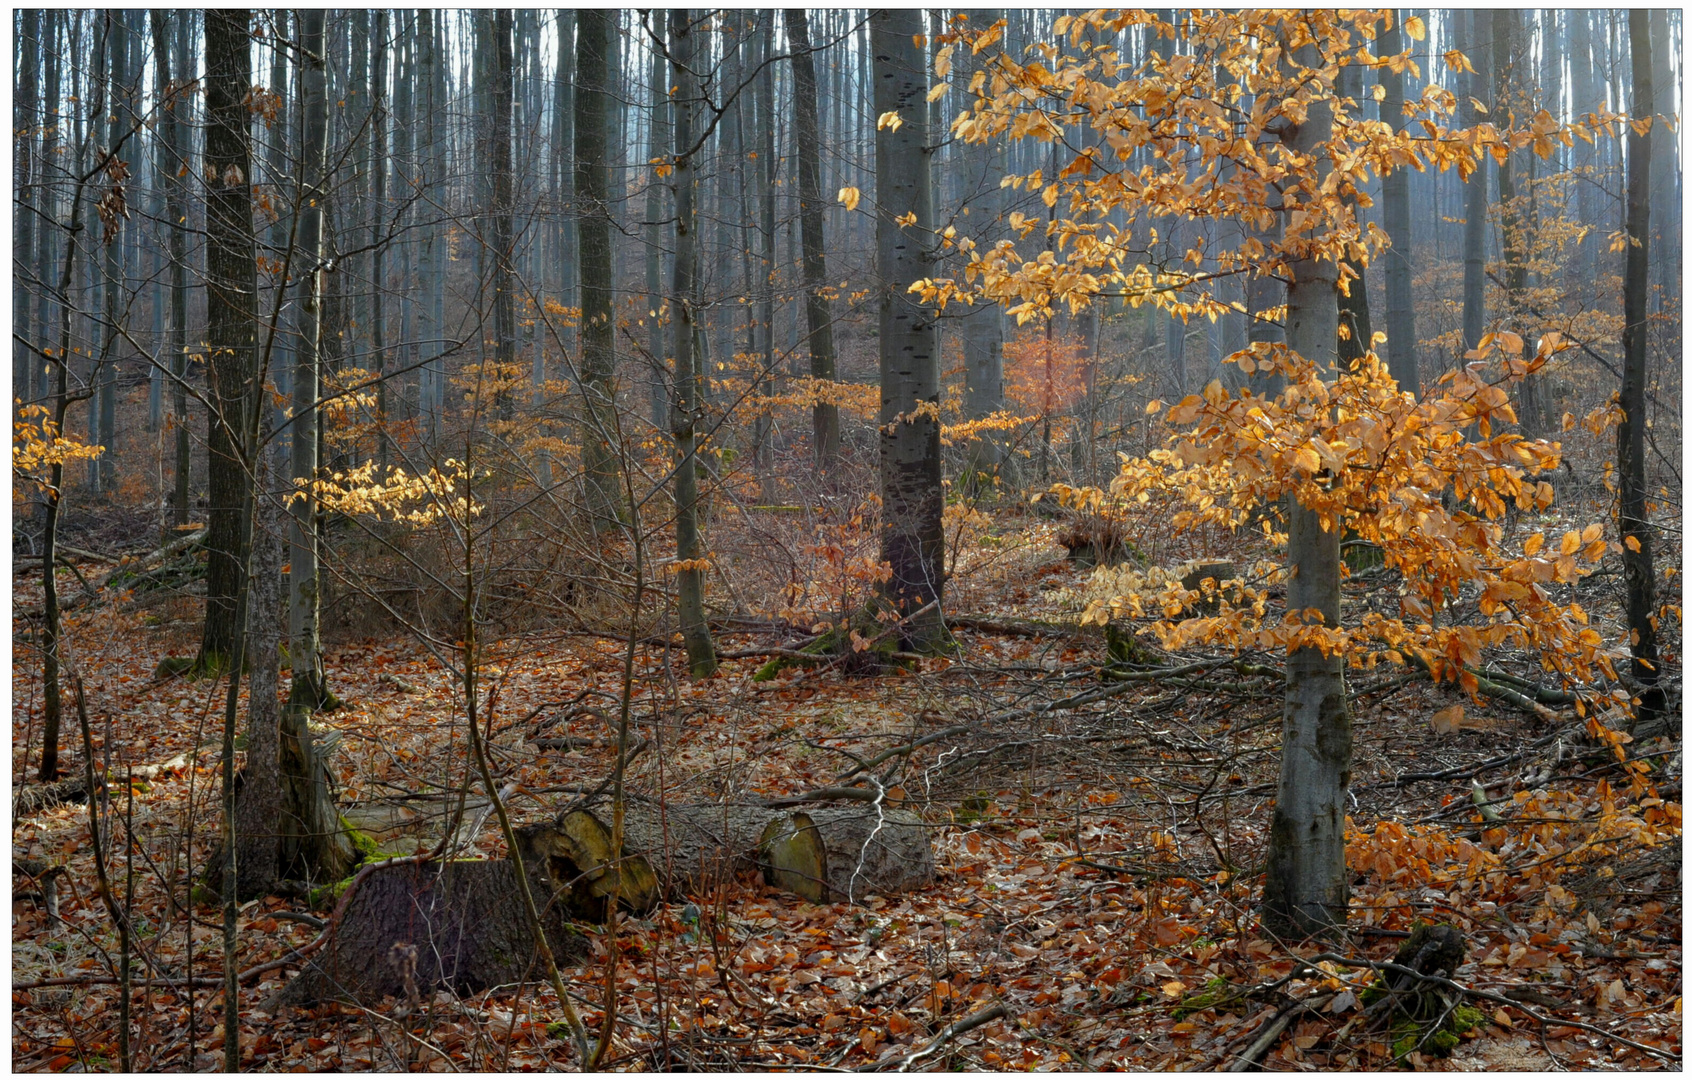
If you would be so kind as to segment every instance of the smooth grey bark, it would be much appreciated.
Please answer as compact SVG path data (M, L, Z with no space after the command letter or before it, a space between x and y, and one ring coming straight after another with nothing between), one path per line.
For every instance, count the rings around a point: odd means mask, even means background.
M1653 554L1653 535L1648 514L1648 491L1645 467L1646 387L1649 376L1648 361L1650 232L1653 125L1642 134L1629 126L1627 142L1627 247L1624 275L1624 364L1620 403L1625 418L1617 428L1617 465L1621 487L1619 503L1632 675L1646 689L1640 696L1634 726L1649 729L1664 709L1656 626L1657 610ZM1653 101L1650 12L1631 8L1628 17L1634 101Z
M56 175L63 172L52 165L57 160L59 143L61 74L59 35L64 19L64 12L49 10L44 14L44 59L46 94L42 104L40 152L38 160L41 179L37 194L43 218L37 232L36 263L38 274L46 275L50 267L57 264L60 229L49 226L57 222L59 199ZM49 367L35 358L29 361L30 380L22 385L28 401L44 401L49 395ZM51 290L42 287L38 292L36 314L37 333L44 343L49 338L53 321Z
M1594 65L1592 27L1593 13L1585 8L1567 12L1570 21L1569 48L1571 75L1571 119L1577 123L1602 106L1602 97ZM1587 281L1596 276L1600 239L1598 224L1598 190L1596 185L1588 181L1599 162L1598 148L1585 140L1576 139L1573 151L1573 165L1583 178L1576 186L1576 208L1580 223L1593 227L1579 245L1581 274Z
M826 294L827 278L818 122L817 88L807 14L803 9L784 9L784 21L790 48L793 77L794 127L796 135L805 307L813 379L832 381L837 377L831 306ZM813 447L816 463L825 475L832 476L838 467L840 432L837 405L819 403L813 406Z
M296 484L306 485L317 474L321 416L316 407L321 385L320 350L324 216L328 179L326 170L328 131L323 9L302 9L300 16L301 199L298 236L299 258L303 268L295 308L296 349L292 386L291 472ZM307 496L292 503L290 529L289 641L292 673L290 703L317 709L334 703L324 677L319 636L319 584L317 510L315 500Z
M235 806L236 866L236 895L242 901L265 895L279 876L278 845L283 804L278 691L280 656L279 641L282 618L280 592L282 515L277 512L273 489L278 455L267 446L257 454L255 477L255 515L250 560L249 601L247 605L247 651L248 670L247 761ZM262 437L269 434L271 409L264 409Z
M1419 397L1420 387L1413 292L1413 255L1411 221L1411 170L1399 167L1382 178L1382 226L1391 239L1391 247L1382 255L1385 296L1386 348L1389 370L1401 389ZM1405 95L1404 74L1385 68L1379 70L1384 95L1380 105L1381 119L1396 133L1405 130L1403 107ZM1382 56L1393 56L1404 49L1398 13L1394 12L1393 23L1380 34L1379 46Z
M697 448L696 425L700 417L700 370L695 354L698 293L697 270L698 237L695 207L694 120L701 103L694 69L695 41L688 9L669 10L669 41L674 98L674 141L678 151L673 172L673 204L676 212L674 276L670 302L674 330L675 404L671 420L677 462L674 478L676 518L678 613L691 673L696 678L708 677L716 670L717 662L704 610L705 547L698 522Z
M1334 933L1346 923L1348 896L1344 846L1345 796L1349 784L1352 735L1341 655L1325 656L1319 649L1300 648L1288 654L1280 772L1270 836L1263 903L1264 925L1273 933L1300 938ZM1340 524L1325 530L1318 513L1288 498L1288 612L1316 609L1327 626L1338 627L1340 618ZM1306 258L1292 262L1287 293L1287 344L1294 352L1331 374L1336 364L1338 316L1337 268L1332 260ZM1332 169L1332 159L1319 149L1332 135L1333 110L1329 100L1311 102L1305 121L1295 127L1288 140L1293 151L1317 160L1316 175L1305 178L1302 187L1315 188ZM1301 48L1297 58L1308 67L1318 62L1313 45Z
M172 377L171 411L174 434L172 511L176 527L188 525L191 458L187 410L187 342L186 175L188 152L184 138L189 125L182 122L179 111L189 107L188 99L179 92L173 69L180 74L187 63L185 14L154 9L151 13L159 107L160 174L165 193L165 210L168 221L170 315L167 349ZM176 65L172 61L170 19L177 20Z
M971 308L962 318L961 334L965 373L965 414L969 420L978 420L1005 409L1003 358L1004 318L1002 306L992 301ZM986 143L967 142L960 147L960 179L970 215L970 237L982 252L990 250L1004 235L1005 194L1000 185L1006 173L1005 141L996 139ZM983 477L996 478L999 483L1016 487L1003 436L985 433L972 441L968 451L965 479L973 486ZM959 79L965 86L993 52L975 53L961 49ZM969 31L986 31L1004 16L997 8L966 11Z
M879 10L870 15L874 70L874 116L896 112L904 123L879 127L876 138L876 268L881 293L879 327L881 394L879 428L882 523L881 557L892 569L883 594L901 619L900 636L907 648L927 649L940 645L944 632L940 608L943 591L942 489L939 418L940 362L936 316L906 292L911 283L932 276L934 221L929 155L931 139L926 108L927 79L923 51L914 43L923 30L920 10Z
M553 154L555 173L553 191L559 207L557 236L558 286L562 304L573 307L577 300L578 269L574 255L576 251L575 229L576 215L573 209L573 163L575 79L575 12L570 9L558 11L556 23L558 41L557 76L554 99Z
M1485 269L1488 236L1487 221L1490 155L1482 154L1465 187L1465 219L1463 235L1463 348L1465 352L1476 348L1485 331ZM1491 110L1490 46L1477 40L1479 27L1483 24L1482 12L1465 12L1461 46L1469 57L1475 73L1467 77L1467 91L1462 97L1460 112L1462 127L1471 128L1480 120L1470 99L1477 100Z
M611 16L606 9L580 9L577 14L577 79L575 106L574 154L578 259L582 305L580 378L583 400L580 422L586 503L591 526L600 533L613 529L623 517L621 494L617 476L618 455L613 444L616 433L614 386L614 324L607 129L609 106L607 56L611 43Z
M251 175L248 97L252 83L247 10L208 9L205 18L205 94L207 123L204 154L206 182L206 283L209 398L212 406L208 435L210 502L205 546L208 552L206 613L197 669L220 670L236 650L241 631L236 602L244 576L240 554L251 494L242 421L256 394L255 328L257 283L250 182Z

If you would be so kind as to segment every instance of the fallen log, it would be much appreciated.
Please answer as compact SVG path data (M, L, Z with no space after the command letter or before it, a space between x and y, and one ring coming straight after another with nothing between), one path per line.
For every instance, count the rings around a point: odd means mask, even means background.
M587 919L600 922L613 892L629 910L646 911L665 896L696 896L743 872L759 871L767 883L819 903L862 902L870 894L893 895L922 887L934 879L934 860L928 831L916 815L878 805L818 808L806 812L759 806L662 804L630 801L624 810L622 859L612 856L612 815L608 809L571 811L554 827L529 826L534 844L553 860L552 875L559 882L577 882L561 900L567 909Z

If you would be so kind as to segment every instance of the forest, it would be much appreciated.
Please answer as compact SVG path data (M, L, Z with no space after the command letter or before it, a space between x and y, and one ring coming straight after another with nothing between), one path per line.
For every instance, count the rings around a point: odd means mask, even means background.
M391 9L62 9L13 10L12 1070L19 1072L163 1071L1675 1070L1681 1069L1682 13L1677 9Z

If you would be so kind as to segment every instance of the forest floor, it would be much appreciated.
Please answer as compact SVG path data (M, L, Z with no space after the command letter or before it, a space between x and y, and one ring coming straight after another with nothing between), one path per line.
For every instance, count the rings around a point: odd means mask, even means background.
M916 894L816 906L750 878L622 920L614 945L590 931L591 956L563 974L590 1028L601 1024L607 949L617 949L617 1032L604 1069L1220 1069L1249 1052L1274 1069L1634 1070L1678 1067L1681 1044L1681 861L1678 746L1629 747L1673 767L1644 798L1584 738L1572 708L1534 714L1383 672L1356 673L1349 942L1293 946L1266 937L1254 918L1281 714L1275 681L1238 672L1231 656L1162 658L1169 667L1209 662L1178 679L1102 684L1103 638L1077 629L1005 633L964 626L956 656L922 661L919 671L871 677L797 668L756 683L757 657L727 660L717 678L688 681L677 650L645 649L635 665L634 732L651 743L629 766L630 790L691 803L827 787L852 761L955 726L970 728L911 752L892 792L933 827L937 880ZM106 868L136 927L135 1068L198 1071L222 1066L221 991L161 980L222 973L220 914L209 906L187 912L172 899L207 856L217 820L221 686L153 676L160 658L194 652L199 604L190 598L144 606L105 592L66 615L74 668L84 679L95 756L118 778L101 810L105 835L138 838ZM259 1007L290 974L278 968L241 987L243 1068L274 1070L529 1070L576 1067L549 987L529 985L458 997L440 990L420 1013L332 1004L270 1016ZM12 1067L18 1071L91 1071L117 1068L117 935L99 890L86 803L13 816L13 856L64 865L58 926L35 901L13 901ZM491 741L518 820L541 820L612 770L616 740L601 716L569 705L618 699L627 641L579 632L502 639L487 656ZM322 719L341 733L340 800L353 812L375 812L464 782L463 710L445 670L411 639L396 636L332 644L327 675L348 706ZM1447 1057L1411 1028L1367 1009L1370 985L1418 919L1454 925L1469 948L1445 1007L1475 1006ZM959 589L977 616L1069 619L1088 576L1031 524L991 588ZM14 581L14 791L39 758L40 672L27 641L42 600L37 583ZM277 916L301 905L269 898L240 909L240 968L253 968L312 940L313 926ZM123 768L185 756L177 767L125 789ZM749 651L780 643L771 633L720 635L719 649ZM81 734L65 732L62 773L82 774ZM1114 684L1123 691L1077 707L1038 708ZM396 853L424 842L399 827L385 840ZM1472 793L1477 780L1500 820L1483 822ZM492 821L476 840L489 856L504 850ZM542 730L575 748L543 750L531 740ZM66 571L60 589L74 599L83 587ZM108 568L84 562L91 583Z

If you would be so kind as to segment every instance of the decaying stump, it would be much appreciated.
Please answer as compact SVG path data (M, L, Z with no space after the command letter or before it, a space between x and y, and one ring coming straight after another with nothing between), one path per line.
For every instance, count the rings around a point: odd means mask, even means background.
M539 982L547 978L530 928L512 862L508 860L467 860L443 862L402 863L378 869L359 882L336 926L334 936L265 1007L308 1005L330 999L373 1005L390 995L412 1000L441 986L466 993L522 981ZM546 903L554 890L546 859L532 853L524 860L531 888L555 957L561 965L586 954L586 943L559 906Z
M914 814L861 805L779 813L770 818L759 840L760 862L767 882L817 902L861 902L868 894L895 895L932 883L935 869L929 831Z

